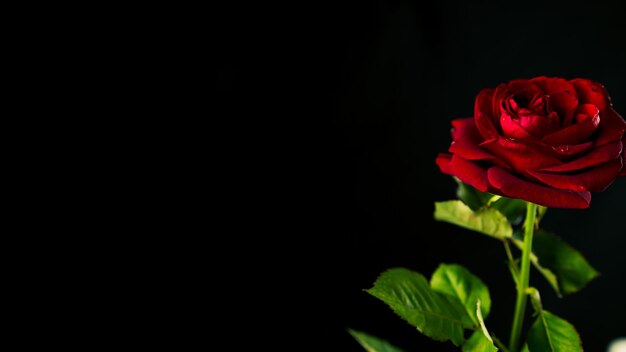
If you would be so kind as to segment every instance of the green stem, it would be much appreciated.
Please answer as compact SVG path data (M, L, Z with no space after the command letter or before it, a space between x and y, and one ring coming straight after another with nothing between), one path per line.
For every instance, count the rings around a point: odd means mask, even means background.
M530 268L530 256L532 249L532 245L535 223L535 218L537 210L537 205L527 201L527 209L525 222L524 243L522 254L520 279L517 285L517 297L509 347L510 352L518 352L520 341L527 300L526 290L529 284Z
M515 260L512 253L509 243L506 239L503 243L504 243L505 251L506 252L510 267L515 272L512 274L516 275L516 278L519 278L520 272L519 274L519 270L515 264ZM517 279L513 281L517 282Z

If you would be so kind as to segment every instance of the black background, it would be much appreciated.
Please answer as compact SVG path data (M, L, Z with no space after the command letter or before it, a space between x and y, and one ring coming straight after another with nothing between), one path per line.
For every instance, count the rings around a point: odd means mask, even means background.
M515 79L544 75L568 78L585 77L605 84L617 111L626 115L626 12L619 2L439 2L435 4L413 1L352 1L295 9L277 7L275 15L285 21L261 24L273 27L268 36L255 33L255 28L236 29L255 49L225 59L217 81L235 109L240 108L239 93L254 93L263 109L252 117L263 121L276 110L287 116L270 135L281 135L281 144L266 138L284 158L280 160L274 180L288 193L280 213L272 215L259 233L272 232L256 239L259 244L271 245L286 255L259 281L275 280L285 285L280 292L273 292L302 325L289 318L280 323L273 339L284 339L283 327L305 330L304 337L291 346L294 351L321 344L327 350L362 351L344 330L349 327L382 337L409 351L457 351L451 343L432 342L393 314L384 304L364 292L385 269L402 266L430 276L440 262L461 263L491 287L492 311L485 324L501 339L507 342L514 305L514 287L505 264L505 254L500 242L432 219L433 201L454 199L455 185L451 177L441 174L434 162L436 154L448 150L451 119L472 116L474 99L480 89ZM626 334L626 231L623 218L626 195L626 178L618 179L605 193L594 194L588 211L551 209L542 224L579 249L602 275L579 293L559 299L535 270L531 274L531 284L540 289L545 308L575 324L586 351L604 351L611 340ZM250 170L250 175L272 175L272 167L261 161L261 167ZM260 208L273 199L274 185L262 193L268 198L252 202ZM251 74L251 86L239 85L246 74ZM236 53L238 43L227 42L227 48ZM270 36L281 39L270 49ZM278 226L286 231L273 232Z

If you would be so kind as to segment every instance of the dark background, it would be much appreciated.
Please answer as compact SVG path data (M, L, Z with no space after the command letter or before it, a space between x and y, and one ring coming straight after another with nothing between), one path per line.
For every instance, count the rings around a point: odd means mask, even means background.
M236 187L251 184L252 192L232 201L256 214L236 220L250 225L253 230L231 236L236 252L228 264L244 263L246 276L241 276L242 299L236 301L248 318L232 315L234 328L247 321L255 329L271 326L273 332L262 337L273 345L288 345L290 350L362 351L345 330L349 327L380 336L409 351L458 351L451 343L433 342L397 317L382 303L364 292L382 271L394 267L406 267L429 276L441 262L463 264L490 286L493 308L485 324L501 339L507 342L514 306L514 287L505 264L505 254L500 242L432 219L433 202L455 198L455 182L436 168L434 157L449 148L451 119L472 116L474 99L480 89L511 80L541 75L593 79L606 85L617 111L626 116L626 12L620 2L466 2L384 1L380 0L303 4L297 7L256 5L266 13L242 10L242 6L232 3L227 10L216 12L215 31L219 58L217 81L219 103L227 107L225 117L239 126L248 117L250 131L234 126L236 134L247 133L220 148L239 148L245 157L230 163L243 165ZM581 292L559 299L536 271L531 272L531 284L540 289L545 308L575 324L586 351L604 351L611 340L626 334L626 230L624 226L626 178L619 179L604 193L594 194L590 210L550 210L542 224L579 249L602 275ZM273 323L277 311L288 311L288 316ZM249 305L267 310L250 316ZM248 148L238 144L249 137L255 142ZM276 114L286 118L274 124Z
M432 219L433 201L455 198L453 179L440 173L434 162L435 154L446 150L450 142L450 120L472 116L474 99L479 90L513 79L545 75L569 78L584 77L603 83L611 94L616 111L626 114L626 13L619 3L584 2L552 3L440 2L436 5L407 1L367 1L336 4L319 13L303 70L309 71L310 85L301 89L314 98L301 109L317 113L306 121L321 127L312 138L314 153L311 182L304 185L321 193L311 194L310 227L316 230L303 239L302 251L313 250L309 290L314 292L325 327L318 324L316 334L326 339L328 350L361 351L343 329L350 327L383 337L408 351L457 351L451 343L435 343L398 318L382 303L364 292L384 269L401 266L416 270L429 277L441 261L463 264L490 285L493 310L486 323L504 342L508 340L514 304L514 287L506 267L503 246L497 241ZM626 181L623 177L602 194L594 194L590 210L550 210L543 224L580 250L602 275L582 291L559 300L535 270L530 283L540 288L545 308L575 324L587 351L604 351L612 339L626 335L626 235L623 219Z

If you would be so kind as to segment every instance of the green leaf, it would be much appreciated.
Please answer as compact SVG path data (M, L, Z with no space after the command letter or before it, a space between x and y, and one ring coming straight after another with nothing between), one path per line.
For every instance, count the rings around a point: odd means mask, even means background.
M475 211L487 205L496 209L506 216L509 221L513 224L518 224L522 221L526 211L526 205L525 201L518 199L514 199L502 197L494 201L494 195L490 193L482 192L472 186L466 184L455 177L454 178L457 184L457 197L472 209ZM540 207L541 211L545 212L547 208L543 207Z
M463 352L494 352L498 351L494 344L493 340L490 335L484 323L481 311L481 302L479 298L476 302L476 314L478 318L481 330L474 332L470 338L465 343L462 348Z
M535 267L544 277L556 292L558 296L574 293L585 287L588 283L599 275L599 274L587 261L581 253L555 235L547 231L541 229L535 232L533 246L533 252L530 257L531 261ZM520 249L524 246L522 240L513 240L514 244Z
M539 259L535 254L531 252L530 259L533 265L542 275L546 279L550 285L555 291L558 297L562 297L562 293L558 283L558 279L554 272L544 267L540 264ZM523 243L516 243L520 249L519 245L523 246Z
M561 351L574 352L583 351L580 338L574 327L568 322L549 312L544 310L540 310L538 318L531 327L529 332L527 341L529 352L563 352Z
M555 292L558 297L562 297L563 295L558 283L558 280L555 274L550 270L541 266L538 261L537 257L533 254L531 254L531 261L533 265L542 275L548 282Z
M473 327L472 321L459 301L431 289L423 275L403 268L396 268L384 272L376 281L373 288L366 291L386 303L398 315L425 335L439 341L451 340L455 345L460 346L464 343L463 329Z
M358 331L352 329L348 329L348 331L358 342L367 352L402 352L404 351L392 345L386 341L368 334Z
M535 235L533 246L533 251L538 258L540 265L548 269L555 274L558 284L559 291L564 294L570 294L578 291L584 287L599 274L587 261L581 253L555 235L547 231L539 230Z
M450 200L452 201L435 202L435 211L434 216L436 220L447 222L472 230L485 234L498 239L503 239L512 237L512 228L506 217L494 208L482 208L475 212L461 201L457 200Z
M500 199L492 203L491 206L496 209L501 213L513 224L517 225L521 223L526 213L526 202L522 200L518 199L514 199L502 197Z
M494 352L498 350L494 345L485 335L482 331L475 331L466 342L463 346L462 351L465 352Z
M431 288L436 291L456 298L464 305L468 314L472 319L475 325L479 326L479 320L476 313L476 303L478 299L482 304L482 315L486 317L489 313L491 305L491 301L488 287L476 276L462 266L457 264L446 264L442 263L433 274L430 281Z
M459 199L473 210L477 210L484 206L489 200L492 196L491 194L482 192L473 187L462 182L458 178L454 177L454 179L458 185L456 194Z

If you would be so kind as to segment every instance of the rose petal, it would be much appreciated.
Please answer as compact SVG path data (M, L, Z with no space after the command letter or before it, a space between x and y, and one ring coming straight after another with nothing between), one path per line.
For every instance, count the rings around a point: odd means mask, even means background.
M542 172L566 172L578 170L601 164L619 157L622 152L623 147L622 142L615 142L597 148L579 158L567 163L543 169Z
M599 146L620 140L623 136L626 130L626 123L622 117L616 112L611 108L607 108L601 115L601 122L598 128L598 132L594 142L594 146Z
M532 115L519 116L519 124L524 130L537 137L542 137L545 135L555 132L560 129L558 117L556 119L544 116Z
M600 122L600 116L596 113L595 115L584 118L581 118L581 122L562 129L554 133L546 135L543 139L544 142L551 145L568 145L580 143L590 137L596 130ZM587 112L587 108L582 108L580 111L581 115ZM599 112L595 108L594 111Z
M483 89L478 95L475 101L474 113L475 125L484 139L490 139L499 134L494 124L494 114L492 109L493 89Z
M511 198L518 198L548 207L567 208L588 208L592 195L588 192L579 192L563 190L559 190L525 181L515 176L503 169L497 166L489 169L487 173L489 182L492 186L498 190L496 193Z
M453 141L461 141L466 140L470 141L474 144L478 144L483 141L482 137L476 127L474 118L463 118L459 119L454 119L451 123L453 127L452 131L452 135Z
M586 143L571 145L547 146L545 147L551 150L546 152L553 153L559 156L556 157L570 157L584 152L589 150L593 146L593 142L584 142ZM546 149L541 149L544 150Z
M589 142L573 145L551 146L547 145L541 141L524 141L533 152L548 156L553 160L559 160L559 162L555 162L555 166L573 160L574 157L590 150L593 146L593 142ZM493 141L487 141L480 144L487 145Z
M521 140L526 140L537 139L532 135L523 127L517 122L512 119L508 112L502 112L500 116L500 123L504 135L513 138Z
M583 186L578 178L569 175L551 174L546 174L538 172L532 172L528 172L539 181L550 187L557 189L574 191L581 192L590 191Z
M588 170L582 173L569 175L534 172L529 172L540 181L554 188L570 190L584 192L584 191L601 192L605 190L616 178L622 169L622 158L617 159Z
M500 137L492 140L481 143L481 147L492 153L519 173L523 174L529 170L538 170L562 164L562 161L547 153L539 150L533 147L529 144Z
M475 126L473 118L452 120L453 129L452 132L453 141L449 148L449 152L456 154L468 160L489 160L499 165L501 164L494 155L490 154L478 145L483 142L482 137Z
M559 93L555 93L549 96L549 109L558 113L561 118L561 122L562 126L566 127L571 125L573 119L574 113L579 103L574 90L570 93L565 92Z
M542 115L546 113L547 112L546 107L547 100L545 95L541 94L536 94L533 98L533 99L529 105L529 110L534 112L537 114Z
M548 107L549 111L556 111L561 117L562 126L569 126L571 123L573 114L579 102L578 101L576 89L571 83L564 79L560 78L550 78L543 76L531 79L531 82L540 88L543 93L548 97Z
M596 106L601 112L605 111L606 107L610 104L609 96L603 86L595 82L585 79L575 79L570 81L572 83L576 90L578 98L580 104L592 104Z
M451 154L443 153L439 153L439 154L436 159L436 163L439 167L442 173L449 175L452 175L450 167L450 163L452 156Z
M492 110L494 118L497 122L503 107L503 102L508 102L510 98L516 95L523 95L531 98L541 93L539 89L528 80L517 79L519 80L513 80L506 84L500 84L495 90L492 95Z
M449 148L449 152L460 156L468 160L493 160L497 158L492 155L481 149L478 145L474 145L470 143L462 142L453 142Z
M566 80L562 78L553 78L542 76L531 79L530 81L538 87L546 95L552 96L554 94L561 93L565 93L573 95L576 93L575 87L571 83Z
M600 111L599 110L595 105L591 104L582 104L577 107L577 108L575 112L575 119L576 123L580 123L586 120L594 117L598 115L599 115Z
M455 176L465 183L470 185L483 192L487 192L488 190L489 184L487 180L487 170L481 167L477 163L466 160L456 155L453 155L451 161L448 165L449 166L450 174Z

